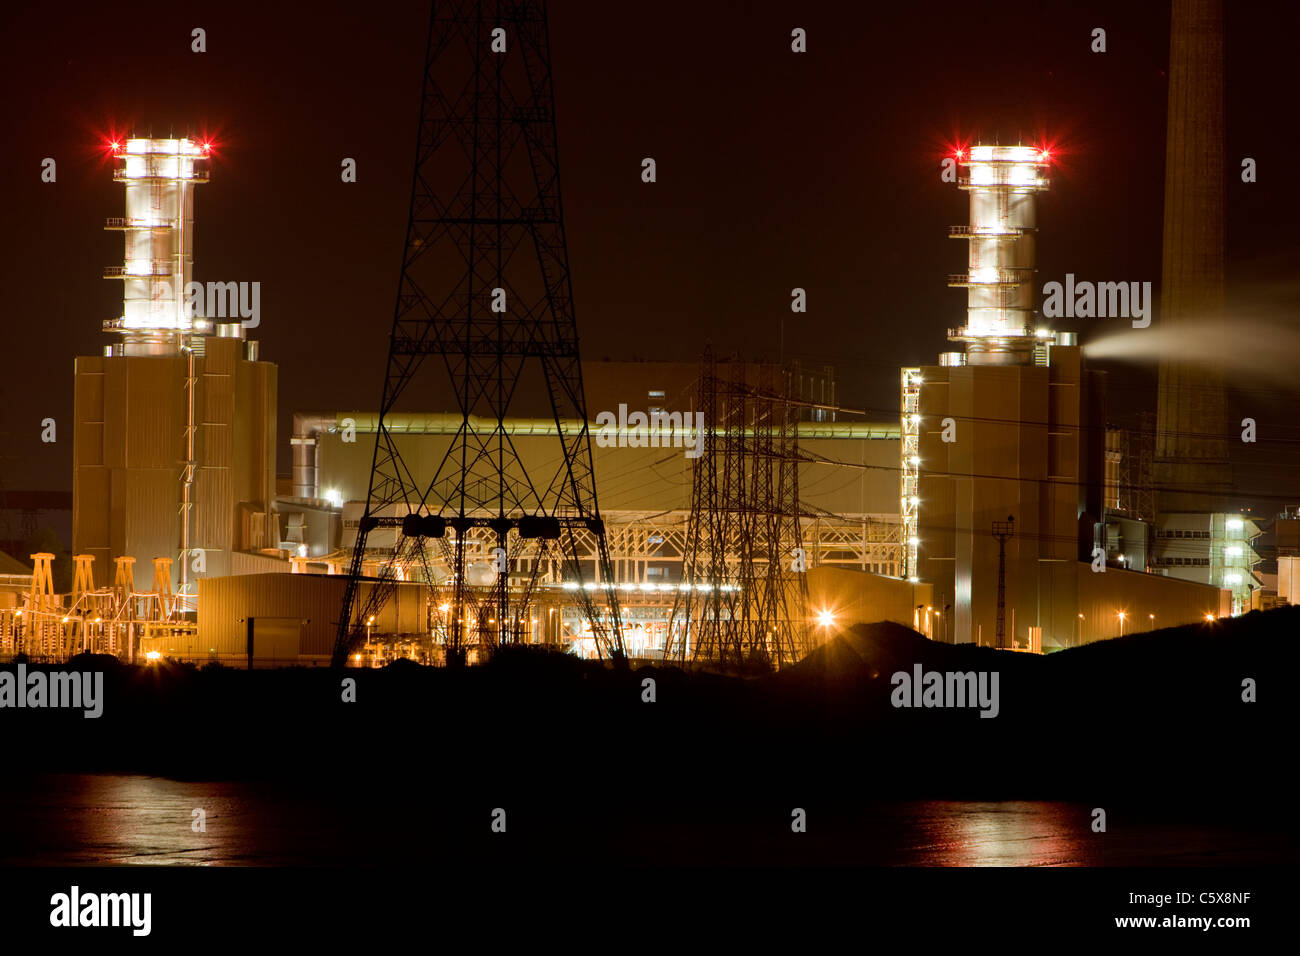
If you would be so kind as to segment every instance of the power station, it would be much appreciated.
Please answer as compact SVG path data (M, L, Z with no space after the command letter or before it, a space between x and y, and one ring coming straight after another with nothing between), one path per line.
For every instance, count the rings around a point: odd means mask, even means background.
M1089 368L1074 331L1044 329L1034 321L1037 226L1034 197L1048 187L1049 151L1034 146L974 145L955 157L967 174L958 183L969 195L970 223L951 227L949 235L969 241L968 272L948 277L950 286L967 288L967 321L947 336L965 349L943 353L937 365L903 369L901 403L905 440L900 463L909 560L915 555L915 576L934 585L936 603L951 610L944 635L950 640L1039 651L1116 635L1127 618L1172 625L1230 613L1221 591L1106 562L1103 507L1106 425L1104 373Z
M586 657L769 668L795 663L842 627L861 621L894 620L934 640L1040 653L1142 630L1215 619L1258 605L1254 520L1229 511L1221 378L1214 370L1162 362L1155 441L1109 423L1106 374L1090 362L1077 330L1049 328L1038 312L1037 247L1068 233L1068 223L1039 223L1036 206L1054 161L1047 147L984 141L955 153L969 215L947 235L967 243L967 267L947 284L966 291L966 314L933 364L899 368L899 419L872 423L840 404L835 369L711 354L702 364L581 359L560 196L545 6L463 3L431 17L410 214L379 407L294 408L292 435L277 436L277 371L247 336L256 284L195 281L195 189L211 181L211 148L191 139L130 138L111 147L126 213L105 223L124 237L124 260L103 275L124 285L122 312L102 326L116 339L100 355L76 357L72 524L76 577L69 593L54 592L50 553L33 554L30 576L6 563L0 576L0 654L57 660L82 650L240 666L476 662L506 643L544 644ZM1222 175L1222 50L1215 3L1174 3L1161 322L1222 316L1222 197L1204 184ZM477 41L499 23L519 41L488 57ZM276 478L278 445L289 446L293 474Z
M129 556L141 569L157 558L172 559L170 583L180 612L193 611L199 577L241 573L273 567L258 552L279 545L275 527L276 367L259 359L256 341L247 340L237 309L219 308L226 315L210 316L195 304L193 269L195 188L210 181L208 150L188 139L131 139L114 147L114 180L125 184L125 216L107 219L106 228L124 235L124 264L105 268L104 277L124 283L122 315L104 322L104 329L120 339L98 356L77 358L75 365L75 418L73 502L73 551L93 557L95 582L107 587L115 560Z

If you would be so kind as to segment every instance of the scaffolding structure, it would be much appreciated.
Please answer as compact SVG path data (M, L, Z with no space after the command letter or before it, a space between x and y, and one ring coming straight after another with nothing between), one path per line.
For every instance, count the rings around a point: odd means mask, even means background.
M1155 497L1153 485L1154 459L1154 443L1150 437L1155 434L1157 425L1155 412L1143 411L1138 414L1138 425L1136 429L1123 432L1124 446L1121 451L1120 470L1121 509L1149 524L1154 524L1156 518Z
M919 442L921 417L919 411L921 368L905 367L901 369L900 513L902 521L903 567L901 576L916 581L918 572L919 518L918 482L920 469Z

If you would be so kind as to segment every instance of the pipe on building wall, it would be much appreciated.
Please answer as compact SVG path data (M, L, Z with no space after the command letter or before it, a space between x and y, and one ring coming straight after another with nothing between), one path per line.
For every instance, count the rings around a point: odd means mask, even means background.
M374 412L347 411L334 413L296 412L293 417L293 439L312 437L320 433L338 431L347 420L358 434L374 434L378 429L379 415ZM871 439L899 439L900 425L891 422L862 423L801 421L796 423L800 438ZM460 430L463 418L459 412L443 413L395 413L387 416L386 429L390 434L417 434L454 435ZM506 434L522 436L555 436L559 432L554 419L509 417L503 423ZM491 432L495 427L495 420L470 414L468 421L471 432L479 433ZM565 434L576 434L579 429L575 422L565 422ZM588 426L593 438L602 426L591 421ZM649 430L662 434L663 428ZM295 451L295 468L299 459Z
M313 499L318 497L317 460L317 436L322 433L337 431L338 416L330 413L296 412L292 416L291 448L292 452L292 480L295 497Z

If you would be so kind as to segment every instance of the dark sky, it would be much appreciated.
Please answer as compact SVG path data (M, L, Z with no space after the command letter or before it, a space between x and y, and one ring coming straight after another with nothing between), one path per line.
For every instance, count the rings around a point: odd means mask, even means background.
M946 288L942 277L963 267L967 244L946 238L946 226L967 221L966 195L939 179L939 161L955 142L1053 142L1058 163L1040 207L1039 281L1064 275L1159 282L1169 5L1159 2L935 4L744 2L621 4L558 1L550 15L566 225L584 356L696 360L708 338L719 350L775 359L783 318L787 356L837 366L845 403L893 418L899 365L933 363L964 314L965 292ZM121 284L99 278L103 266L122 262L122 236L101 230L104 217L122 215L122 195L102 146L109 132L212 136L218 145L211 182L196 193L196 278L262 282L262 356L278 364L282 470L287 463L288 418L292 410L377 407L406 220L428 3L322 4L226 4L129 6L6 4L2 14L6 148L0 155L8 218L2 264L12 297L4 325L0 394L0 462L5 487L71 488L72 365L109 342L99 323L120 313ZM1295 327L1298 261L1294 69L1300 5L1227 4L1227 186L1230 296L1267 293ZM1294 391L1238 379L1236 398L1259 418L1263 440L1239 473L1240 490L1300 498ZM1120 421L1155 401L1150 369L1112 366L1111 415ZM1258 160L1259 183L1242 185L1234 173L1243 155ZM40 443L40 420L51 415L61 424L57 444ZM808 289L808 314L789 313L790 288ZM809 53L790 53L790 29L807 29ZM341 158L358 160L358 184L340 183ZM58 159L58 183L40 183L41 159ZM640 182L640 159L657 159L658 183ZM208 53L190 53L190 30L206 28ZM1090 32L1106 28L1108 52L1090 53ZM1084 343L1096 331L1078 320Z

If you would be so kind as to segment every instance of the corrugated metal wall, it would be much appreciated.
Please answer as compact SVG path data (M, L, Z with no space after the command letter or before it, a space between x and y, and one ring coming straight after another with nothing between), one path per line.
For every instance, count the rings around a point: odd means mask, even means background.
M198 645L206 656L238 658L246 654L247 618L302 619L305 623L301 633L300 656L327 660L333 651L337 623L347 578L343 576L273 573L256 573L217 578L201 578L199 584ZM420 634L426 630L427 588L416 584L401 584L385 608L375 617L374 634ZM366 601L370 587L363 583L360 590L359 603Z
M835 513L898 514L899 439L837 439L801 439L800 446L805 453L833 460L874 466L852 470L833 465L807 464L800 467L800 498L808 504ZM592 449L601 511L628 510L666 511L690 509L693 460L685 457L684 448L600 448L593 438ZM346 443L338 432L318 436L318 471L321 494L330 488L341 491L345 500L362 500L367 492L374 447L374 433L357 433L355 442ZM430 481L450 442L449 435L400 435L394 440L419 483ZM559 442L556 436L512 436L512 443L519 451L535 485L543 488L559 466Z
M187 358L177 357L78 357L75 391L73 550L95 554L95 580L100 586L111 583L113 556L134 555L144 586L151 580L151 559L162 556L176 558L181 544L181 473L185 452ZM266 547L266 517L274 494L275 366L268 364L242 361L240 339L208 339L205 355L196 359L195 442L196 471L191 518L191 546L205 549L206 575L229 574L231 549ZM261 518L252 521L246 535L237 508L246 502ZM174 567L174 585L179 579L179 566ZM240 496L241 487L256 494ZM248 385L236 388L241 375Z

